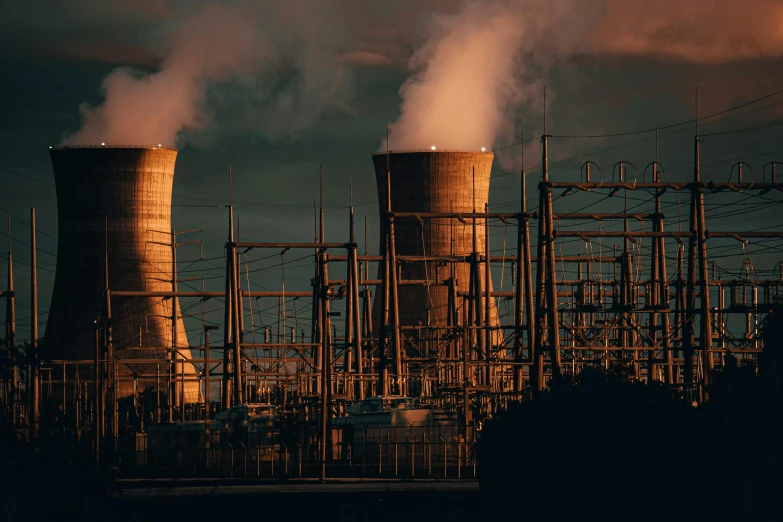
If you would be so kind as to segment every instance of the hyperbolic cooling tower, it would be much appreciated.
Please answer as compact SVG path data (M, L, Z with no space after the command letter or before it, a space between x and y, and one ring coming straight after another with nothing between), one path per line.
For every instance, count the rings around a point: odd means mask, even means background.
M54 289L42 349L47 359L81 360L94 358L93 320L103 316L103 300L105 284L105 266L108 265L109 287L114 291L170 291L172 287L171 204L176 148L102 147L58 147L50 150L55 180L58 206L58 251ZM172 347L171 299L151 297L131 298L112 298L112 331L115 354L119 359L141 358L166 360L165 349ZM183 357L190 358L185 328L180 316L176 322L178 348ZM185 385L185 401L198 400L198 385L194 382ZM156 372L155 365L139 364L135 371ZM193 365L183 364L186 377L194 377ZM167 374L167 365L161 364L160 373ZM149 381L138 388L150 386Z
M395 152L388 155L391 190L391 207L393 212L473 212L484 212L488 197L493 154L487 152L442 151ZM395 220L395 246L397 255L432 256L469 256L473 251L472 221L468 219L463 223L455 219L441 218L425 218L421 221L407 218ZM400 325L411 326L419 324L447 326L448 288L443 286L399 286L399 303ZM400 279L431 280L444 280L450 278L450 266L429 261L402 263ZM373 157L382 220L387 200L387 153L376 153ZM454 267L459 292L467 292L469 288L470 263L459 263ZM485 226L482 218L476 226L477 253L485 253ZM497 308L493 297L490 301L492 326L499 325ZM373 307L374 315L378 322L381 306L379 290L376 294ZM499 332L493 335L493 345L503 338ZM479 275L485 289L483 267ZM456 303L461 311L462 298Z

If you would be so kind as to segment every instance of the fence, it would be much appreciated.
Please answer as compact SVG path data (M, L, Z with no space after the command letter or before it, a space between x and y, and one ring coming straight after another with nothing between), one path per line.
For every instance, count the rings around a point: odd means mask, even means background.
M202 433L198 440L192 438L189 444L178 443L172 444L171 438L145 437L126 438L117 441L117 461L120 478L179 478L190 477L211 478L222 477L245 478L312 478L320 476L321 461L318 440L303 434L298 442L264 444L255 446L247 445L243 442L229 442L213 433L207 442ZM460 429L455 426L432 425L387 427L366 426L332 430L326 458L327 477L406 478L476 478L478 464L474 453L474 441L465 441Z

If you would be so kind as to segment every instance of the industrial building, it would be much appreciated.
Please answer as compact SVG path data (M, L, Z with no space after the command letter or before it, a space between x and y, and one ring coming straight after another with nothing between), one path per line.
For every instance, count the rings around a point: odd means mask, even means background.
M123 397L159 383L158 373L169 374L169 359L186 361L190 353L177 299L110 297L112 291L155 291L176 289L173 267L174 238L171 226L171 201L177 149L108 146L80 147L67 146L50 149L57 195L58 223L58 250L56 274L49 317L41 346L41 358L50 360L89 361L81 370L90 369L95 353L96 329L102 341L100 346L113 352L104 356L117 362L138 359L138 363L117 366L125 377L117 377L117 396ZM173 365L180 386L173 388L173 395L183 394L184 402L197 402L200 396L193 366L187 362Z
M490 152L444 151L377 153L373 157L381 216L384 220L388 201L396 216L409 212L420 218L396 218L394 244L396 255L402 257L417 256L422 260L400 263L399 279L423 281L421 285L408 285L399 289L399 324L407 326L423 325L442 326L456 322L448 306L448 289L441 285L429 285L426 281L455 279L457 289L468 289L472 281L482 289L487 288L484 271L471 277L471 267L468 261L445 264L436 260L427 261L427 257L449 256L466 258L474 253L483 258L486 253L486 222L482 219L462 222L446 217L421 217L431 213L448 214L483 212L488 204L491 169L494 155ZM490 311L490 324L497 327L499 323L495 299L489 297L487 307ZM376 292L374 315L379 317L383 307ZM493 340L494 346L502 342L502 334L498 333ZM457 298L456 308L461 308L464 298ZM391 195L387 197L387 172ZM492 291L491 278L487 287Z
M748 181L739 162L735 179L707 182L701 177L700 139L694 142L694 171L684 179L664 176L657 159L632 177L625 162L615 164L616 176L595 175L588 160L575 180L553 180L549 171L549 135L541 136L541 168L510 173L519 183L513 210L497 213L487 205L493 154L485 151L392 151L372 155L381 221L380 252L359 254L351 201L349 229L325 238L323 199L315 241L244 242L235 235L234 210L229 206L225 266L213 266L224 290L180 291L176 279L176 232L171 229L171 197L176 151L164 148L64 147L51 150L58 197L59 247L54 297L39 357L48 377L37 375L34 364L9 357L18 374L2 394L4 408L19 425L35 430L39 405L54 399L62 411L76 411L72 429L92 438L97 459L113 458L101 450L107 440L120 451L145 454L134 473L145 474L156 461L144 448L155 448L150 433L166 433L169 444L186 425L195 441L189 453L166 456L179 473L243 473L247 476L327 475L327 466L342 473L380 476L433 473L435 460L444 478L475 475L476 461L470 449L485 421L515 402L530 400L563 375L576 375L586 368L629 368L633 380L662 383L691 405L708 403L711 378L730 353L751 366L764 348L759 323L781 299L783 275L718 274L710 262L708 244L743 245L752 240L780 241L781 230L737 231L710 227L704 197L746 198L762 193L775 204L783 187L776 177L777 163L763 165L764 176ZM256 289L249 284L248 264L273 257L280 265L312 256L313 270L309 285ZM188 346L178 301L221 299L221 341L209 342L210 325L203 321L203 346ZM277 336L256 330L252 313L260 298L278 302ZM264 438L246 439L229 412L263 409ZM309 329L291 330L285 306L291 298L306 302ZM601 208L560 209L563 197L575 193L599 198ZM143 402L138 391L149 386L174 392L166 404ZM493 222L509 233L498 256L489 249ZM528 211L525 176L537 177L538 206ZM663 225L681 205L689 220L683 230ZM14 332L14 291L8 284L6 329ZM511 272L511 285L491 281L494 268ZM17 354L13 335L6 334L6 354ZM438 426L401 426L418 417ZM586 247L581 251L560 248L570 240ZM376 275L370 276L370 263L378 263ZM303 255L282 257L293 248ZM168 420L172 426L147 429Z

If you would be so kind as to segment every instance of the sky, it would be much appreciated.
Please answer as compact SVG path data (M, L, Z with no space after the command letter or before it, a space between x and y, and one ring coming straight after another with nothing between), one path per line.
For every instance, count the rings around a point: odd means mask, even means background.
M350 171L361 249L367 217L370 254L378 249L378 209L371 154L383 148L387 125L391 125L391 149L442 148L497 149L490 195L490 210L518 210L523 126L529 207L535 207L545 103L552 179L578 180L584 160L596 161L605 180L614 177L618 160L632 164L629 175L642 180L657 155L668 180L688 180L692 175L694 115L700 116L704 180L728 180L735 162L746 161L754 179L762 179L764 163L783 159L783 94L773 94L783 89L783 10L775 1L674 1L406 0L385 4L352 0L281 2L144 0L136 2L77 0L70 2L11 0L0 20L0 114L0 210L11 214L20 339L29 337L29 207L37 207L41 323L45 323L53 281L57 247L56 196L47 148L67 143L94 143L100 136L113 143L165 144L179 148L173 199L173 228L200 230L188 238L203 240L203 261L196 246L183 247L179 253L181 277L204 276L207 289L220 289L230 165L241 239L260 241L310 241L313 236L313 200L318 197L318 166L323 165L327 240L346 240ZM708 229L749 230L783 225L779 192L761 196L708 194ZM723 241L709 245L718 267L735 276L748 259L761 279L774 274L783 245L770 241L742 243ZM284 275L287 289L309 289L310 260L288 262L284 274L272 259L252 262L251 287L279 288ZM604 212L623 208L620 200L579 193L557 198L555 212L572 211L589 205ZM664 195L668 228L687 227L687 196ZM499 223L492 228L492 251L514 250L514 232ZM275 302L263 301L253 321L269 325L275 319ZM511 284L508 266L493 271L495 286ZM636 193L633 202L648 210L650 194ZM562 242L563 251L585 251L583 243ZM208 301L205 307L218 313L221 303ZM188 322L197 343L199 323ZM655 128L661 128L656 153Z

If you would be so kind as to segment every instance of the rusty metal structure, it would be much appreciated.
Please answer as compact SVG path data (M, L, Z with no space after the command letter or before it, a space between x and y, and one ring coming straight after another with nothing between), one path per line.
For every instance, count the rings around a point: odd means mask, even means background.
M292 456L317 467L323 479L339 445L350 458L353 448L331 421L370 396L414 398L429 408L451 413L457 420L449 442L421 441L423 454L443 460L444 476L466 472L467 448L485 417L545 390L552 379L590 367L630 366L634 379L664 383L694 405L708 402L710 378L729 352L751 364L764 348L758 324L782 295L783 277L757 278L751 269L737 275L718 274L707 249L720 242L782 241L783 230L744 231L711 229L704 198L717 193L739 198L761 193L776 201L783 189L776 176L777 163L766 164L762 180L743 177L743 163L736 164L728 181L705 181L701 172L700 137L694 140L693 172L686 179L671 181L655 159L640 174L631 163L617 162L611 180L587 161L571 181L552 179L549 167L550 136L542 135L540 172L520 167L518 208L510 212L491 212L487 199L493 154L482 152L393 152L373 155L382 227L379 253L358 252L352 200L349 229L339 238L326 240L323 199L313 242L265 242L237 238L233 208L229 206L223 291L179 291L169 269L167 282L130 285L105 257L106 222L118 203L105 194L121 192L119 188L94 189L108 201L92 216L91 241L81 247L98 258L84 284L91 292L90 316L102 316L107 325L87 331L95 336L68 349L87 359L89 345L121 352L114 330L138 319L121 307L162 306L161 315L170 316L165 301L221 299L223 303L222 343L209 343L211 326L205 323L202 356L190 359L202 397L186 406L184 418L203 422L204 459L209 459L213 418L247 403L264 403L280 409L280 419L296 419L304 429L296 440L269 442L271 454L255 452L260 477L262 466L290 465ZM127 166L113 171L118 177L155 176L155 159L173 167L174 150L65 150L52 152L58 184L80 180L81 186L101 185L106 163ZM310 287L251 290L247 257L280 256L292 250L314 260ZM31 370L29 384L19 377L4 392L4 405L23 396L16 390L31 386L45 396L74 385L72 373L39 377ZM81 429L99 434L106 401L113 401L100 374L90 382ZM621 210L600 205L591 212L558 210L564 195L587 192L624 204ZM664 193L688 196L688 230L675 230L666 225L671 204L662 204ZM379 469L397 468L397 442L377 439L371 457ZM262 301L278 307L276 335L268 325L256 332L252 312ZM286 308L292 299L308 302L309 330L293 328ZM494 223L512 232L511 250L493 254L489 234ZM40 364L50 364L59 326L47 327ZM525 178L538 177L538 207L528 211ZM68 229L74 218L62 217L60 241L83 241ZM145 231L115 229L139 245L151 240ZM512 286L493 286L492 273L510 271ZM112 355L98 351L93 367L105 368ZM157 404L156 422L177 406ZM171 250L161 245L159 262L172 263ZM13 335L6 338L7 360L14 361ZM158 348L172 343L161 323ZM172 372L162 378L170 384L189 381ZM168 206L155 227L168 231ZM69 244L62 243L63 266L76 267L67 257ZM170 198L170 185L159 184L161 201ZM411 468L420 470L414 445L410 446ZM7 313L6 332L13 332L13 310ZM68 280L54 290L69 298ZM647 195L631 208L626 202L636 194ZM112 378L128 383L133 376L116 372ZM13 309L13 287L2 293ZM163 269L143 276L162 279ZM72 170L70 164L95 166ZM96 159L78 159L77 151ZM145 354L148 364L161 360ZM77 194L85 206L90 198Z
M133 301L112 296L112 291L147 291L176 290L177 283L175 274L176 236L171 227L171 200L177 151L173 149L98 146L94 147L58 147L50 150L58 200L58 251L55 282L47 326L40 348L43 360L84 361L83 368L91 371L97 347L99 360L106 360L106 386L120 398L159 384L155 371L174 372L179 385L170 387L174 404L197 401L200 395L196 384L192 365L183 362L169 365L167 361L190 359L190 353L177 299L165 300L151 297ZM139 363L129 364L130 359L138 359Z

